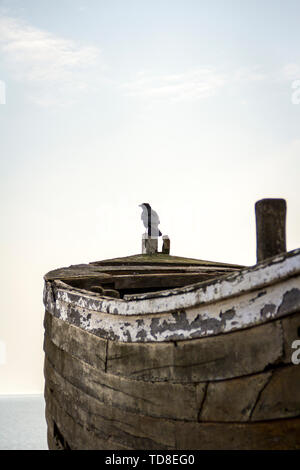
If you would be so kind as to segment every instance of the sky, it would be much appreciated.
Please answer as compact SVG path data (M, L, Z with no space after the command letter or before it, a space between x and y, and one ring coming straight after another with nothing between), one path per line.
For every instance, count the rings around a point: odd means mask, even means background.
M299 184L300 156L300 31L299 26L300 4L298 0L77 0L0 0L0 188L2 223L0 234L1 261L0 360L0 394L40 393L43 389L43 274L58 267L139 253L143 228L139 204L148 201L161 217L160 230L171 238L171 254L251 266L256 262L255 220L254 205L257 200L267 197L284 197L287 201L287 249L292 250L300 246L300 193Z

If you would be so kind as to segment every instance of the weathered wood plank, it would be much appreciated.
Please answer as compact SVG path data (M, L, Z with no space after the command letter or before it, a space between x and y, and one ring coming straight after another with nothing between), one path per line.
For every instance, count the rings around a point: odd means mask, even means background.
M49 450L65 450L61 442L57 440L57 439L54 435L54 423L53 418L50 414L47 408L47 404L46 403L45 419L46 417L47 427L47 441ZM44 394L46 400L46 395L44 392Z
M287 450L300 449L300 418L285 420L280 420L258 423L200 423L171 421L174 431L175 449L188 450L259 450ZM72 449L101 449L112 450L131 448L109 437L107 440L95 428L84 426L77 422L66 412L60 406L48 389L46 388L47 413L54 419ZM133 449L149 449L149 441L139 441Z
M286 420L277 420L259 423L184 423L180 426L176 426L176 440L178 449L187 450L197 449L203 450L289 450L300 449L300 418Z
M54 398L62 409L78 423L84 427L96 432L99 437L106 440L109 435L113 441L120 443L124 446L134 448L147 448L151 449L160 448L174 448L175 444L174 435L174 427L172 422L161 418L153 418L142 415L125 412L114 406L112 403L106 404L101 403L96 399L86 394L66 381L53 370L50 376L46 379L46 387L49 392L48 396L50 400Z
M153 297L144 297L134 300L112 299L70 288L60 281L46 282L44 302L51 313L94 334L105 338L131 342L157 342L210 336L250 327L290 315L300 309L300 252L296 250L293 254L288 254L283 257L277 258L265 265L241 272L236 276L231 276L204 284L199 283L192 286L163 291Z
M98 267L99 271L105 273L112 275L112 276L117 275L145 274L174 274L179 273L183 274L196 273L212 273L229 274L239 272L239 269L228 268L222 267L215 267L207 266L203 267L199 266L174 266L176 265L165 266L153 265L123 266L114 266Z
M105 296L111 297L114 298L120 298L120 294L117 290L113 289L104 289L103 294Z
M113 277L109 279L104 279L100 277L86 277L88 278L68 279L62 279L62 282L64 282L70 286L76 288L82 289L88 291L92 291L93 293L93 287L97 286L98 287L111 288L115 287L114 286Z
M90 429L82 426L81 424L77 422L67 413L61 408L56 400L51 395L47 387L45 390L46 408L46 412L57 424L64 437L72 450L132 450L132 448L126 447L120 443L114 441L108 436L104 439L100 437L97 433Z
M104 272L100 272L96 269L89 265L76 265L78 266L73 266L66 268L59 268L49 272L43 278L48 281L52 280L73 281L81 281L92 279L94 279L104 283L111 282L112 275Z
M201 420L208 421L246 421L256 400L258 392L262 389L265 382L269 377L271 373L266 373L239 379L222 381L209 384L206 398L201 416ZM103 356L100 362L97 352L97 343L98 339L94 337L96 341L92 348L86 332L65 323L50 315L46 315L45 319L52 320L55 326L51 330L47 327L47 333L51 332L51 338L55 345L84 361L97 368L100 366L104 371L105 359L105 345L103 348ZM285 404L280 405L283 400L278 391L276 391L279 400L279 410L282 414L278 416L278 409L274 417L296 416L300 411L298 392L295 388L299 379L295 371L295 378L291 377L289 378L294 381L294 388L290 385L286 391L292 394L286 398ZM204 387L202 387L201 394L194 406L193 413L189 418L195 419L199 405L203 399ZM192 388L192 396L190 389L189 398L195 402L195 390ZM291 415L291 401L299 405L293 407L294 411ZM79 341L75 342L73 340L80 332ZM274 419L273 412L269 417L263 419ZM175 349L175 345L165 345L168 347ZM158 358L162 358L162 350L158 354ZM285 379L281 382L286 385L287 381ZM270 402L267 406L271 409ZM269 334L266 330L264 334Z
M260 396L251 418L254 421L258 421L300 416L300 369L299 365L292 365L274 371L272 377L263 390Z
M278 321L240 331L217 336L186 341L159 343L122 343L109 340L107 356L107 371L113 374L137 380L150 381L195 382L222 380L257 373L263 371L266 367L279 361L282 357L283 340L280 322Z
M165 254L169 255L170 253L170 238L166 235L164 236L163 237L163 242L162 249L162 253Z
M257 201L255 205L256 221L257 249L257 261L258 263L266 259L277 255L286 252L286 201L283 199L264 199Z
M284 340L284 354L283 361L290 364L292 355L294 351L292 347L293 342L300 339L300 311L281 320L282 324Z
M157 289L169 287L169 288L183 286L191 284L220 276L223 273L177 273L167 274L164 273L160 274L118 275L114 276L115 289L138 289L157 288Z
M158 274L195 273L222 273L227 274L239 271L239 269L222 266L214 267L214 266L180 265L146 265L112 265L92 267L91 265L82 265L66 268L59 268L49 272L44 277L45 281L59 280L66 281L70 280L94 278L104 282L111 282L111 276L117 275L136 274Z
M245 266L233 264L203 260L182 257L171 255L164 253L158 253L150 255L144 254L140 254L124 257L98 261L90 263L93 266L129 265L131 266L134 265L138 266L141 265L158 265L167 266L172 265L183 266L188 265L206 267L206 266L219 267L233 268L240 269Z
M272 374L268 372L245 377L217 382L209 382L205 400L203 404L199 421L222 422L243 422L249 420L252 411L257 401L259 394L270 378Z
M60 281L55 281L54 294L48 281L44 292L45 304L48 311L57 317L88 331L99 337L125 342L158 342L193 338L206 337L243 329L268 322L292 314L300 309L300 275L268 287L263 290L242 294L236 297L229 297L217 302L209 301L201 303L199 299L200 304L186 309L177 309L177 294L171 297L163 296L163 290L161 299L126 301L119 299L111 299L94 294L70 288ZM155 312L155 305L158 300L162 301L160 307L165 312ZM191 303L195 293L189 292ZM180 295L181 302L185 294ZM151 310L148 314L144 309ZM184 288L172 289L177 291Z
M166 382L152 383L132 380L116 376L106 373L59 349L46 336L44 344L47 359L59 374L76 387L105 404L112 405L125 411L154 417L179 419L184 420L197 420L198 411L204 395L205 383L198 386L194 384L174 384ZM51 370L47 368L45 372L46 379Z
M56 440L50 433L48 427L47 432L47 439L48 449L51 450L60 451L65 450Z
M46 311L45 314L44 321L45 333L58 348L86 362L96 368L104 371L106 366L106 358L107 340L100 338L62 320L55 317Z

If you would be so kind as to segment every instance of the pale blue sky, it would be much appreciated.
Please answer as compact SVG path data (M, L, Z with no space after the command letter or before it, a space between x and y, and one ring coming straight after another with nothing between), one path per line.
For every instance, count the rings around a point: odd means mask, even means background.
M288 0L210 0L117 0L1 0L0 5L0 80L6 84L6 104L0 104L1 199L3 225L0 233L2 268L1 287L6 295L1 296L0 340L6 347L6 364L0 367L0 393L34 393L42 390L42 275L56 267L140 252L142 227L138 203L149 201L160 215L162 232L171 237L171 252L177 255L250 265L255 263L254 202L262 197L285 197L288 204L287 242L289 250L299 247L300 234L299 209L300 101L296 95L300 76L300 2Z

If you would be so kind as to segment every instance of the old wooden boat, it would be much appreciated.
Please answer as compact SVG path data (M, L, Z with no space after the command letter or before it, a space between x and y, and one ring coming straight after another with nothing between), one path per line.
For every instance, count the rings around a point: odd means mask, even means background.
M249 267L175 257L166 253L144 254L74 266L49 272L45 277L44 301L45 307L45 394L49 449L170 449L300 449L300 373L295 346L300 336L300 250L284 252L278 229L275 243L278 254ZM258 244L264 258L269 249L275 251L270 238L264 236ZM270 232L269 226L259 224L257 231ZM264 221L269 220L265 210Z

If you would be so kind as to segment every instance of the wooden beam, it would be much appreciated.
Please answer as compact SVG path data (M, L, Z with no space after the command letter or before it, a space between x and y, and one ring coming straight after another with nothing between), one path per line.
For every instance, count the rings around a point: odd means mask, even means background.
M255 203L256 221L257 249L257 261L258 263L266 259L277 255L286 251L286 201L283 199L263 199Z
M209 273L189 273L155 274L136 274L128 275L114 276L114 283L116 289L136 289L158 287L156 288L174 287L178 287L187 285L218 277L224 273Z

